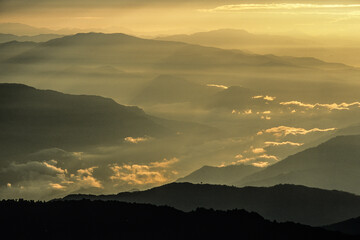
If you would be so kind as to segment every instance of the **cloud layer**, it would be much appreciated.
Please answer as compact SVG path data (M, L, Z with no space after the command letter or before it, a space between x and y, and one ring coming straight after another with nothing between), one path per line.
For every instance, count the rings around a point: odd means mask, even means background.
M269 133L274 135L275 136L279 137L283 136L292 135L296 136L297 135L305 135L310 133L319 132L324 132L333 131L337 129L335 128L325 128L327 129L313 128L308 130L303 128L290 127L286 126L277 126L279 127L275 127L264 130L258 132L257 135L261 135L265 133Z

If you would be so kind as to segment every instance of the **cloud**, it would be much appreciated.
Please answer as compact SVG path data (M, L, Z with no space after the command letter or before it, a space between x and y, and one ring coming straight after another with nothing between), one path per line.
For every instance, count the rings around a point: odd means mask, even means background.
M257 10L264 11L290 11L297 10L295 11L304 10L342 10L346 11L349 9L360 8L360 4L318 4L296 3L268 3L266 4L241 4L225 5L210 9L201 9L198 11L209 12L234 12L255 11L259 11Z
M259 118L267 120L271 120L271 117L269 116L262 116Z
M241 115L239 114L247 115L251 115L253 113L252 110L253 109L249 109L242 111L238 111L234 109L233 109L231 113L233 114L237 114Z
M327 104L316 103L314 104L303 103L299 101L290 101L286 102L280 102L281 105L289 106L288 105L303 107L311 109L314 109L325 108L329 110L350 110L350 107L360 107L360 102L345 103L345 102L338 104L337 103Z
M261 161L263 162L258 162L252 163L253 166L263 168L267 167L269 164L269 162Z
M256 148L252 149L252 152L256 154L263 153L265 152L265 149L261 148Z
M249 110L245 110L244 113L245 115L249 115L252 114L252 110L250 108Z
M268 162L267 163L266 167L271 162L275 162L279 161L278 157L274 155L269 155L265 153L267 151L263 148L257 148L251 147L249 151L244 151L248 153L250 152L256 155L254 156L250 156L244 157L243 155L239 154L235 156L236 160L237 158L238 160L231 163L231 165L242 164L250 164L255 166L254 164L260 163L264 164L264 162ZM266 160L268 161L263 161Z
M57 183L51 183L49 184L51 188L58 190L62 190L67 188L66 187L61 185Z
M215 87L224 89L228 89L228 86L223 85L211 84L207 84L207 86L211 87Z
M290 135L305 135L309 133L318 132L324 132L333 131L337 129L335 128L331 128L323 129L315 128L307 130L303 128L299 128L284 126L277 126L279 127L275 127L264 130L258 132L257 135L261 135L265 133L271 133L276 136L278 137Z
M26 163L11 163L8 167L0 169L0 182L6 183L4 181L12 183L23 181L27 181L34 180L40 177L48 179L56 178L58 175L62 175L67 173L67 169L62 169L51 164L47 162L30 161Z
M176 157L169 160L165 159L161 162L153 162L147 165L145 164L124 164L120 166L116 164L110 165L110 169L115 173L110 177L111 180L116 181L120 181L120 182L132 185L139 185L152 184L163 183L169 181L173 176L178 173L174 171L169 171L168 168L179 161Z
M150 166L154 168L167 168L174 164L178 162L180 160L177 158L173 158L168 160L166 159L163 160L165 161L158 162L154 162L150 163Z
M267 96L267 95L262 98L265 100L270 101L274 101L276 98L277 97Z
M146 137L136 137L138 138L128 137L124 138L125 142L137 144L138 143L147 141L151 139L152 138L148 137L144 136Z
M288 141L280 142L274 142L268 141L264 143L266 144L264 145L269 146L281 146L286 145L297 146L301 146L305 143L297 143Z
M256 158L254 157L249 157L247 158L243 158L234 162L231 163L231 165L235 165L239 163L246 163L256 160Z
M279 160L277 156L265 154L262 155L257 158L271 159L277 161Z
M103 188L102 184L96 179L93 176L94 169L99 168L97 167L89 167L91 168L82 169L78 169L77 171L77 175L73 176L73 174L70 179L73 178L75 178L76 182L77 185L84 188L92 187L97 188Z
M48 161L30 161L26 163L12 163L0 170L0 195L13 198L21 197L31 199L47 199L57 193L61 192L62 194L76 191L80 189L99 188L103 188L102 183L93 176L94 170L98 167L81 168L72 173L67 169L57 166L58 162L55 160L50 160Z
M257 95L259 96L254 96L251 98L256 99L263 99L267 101L273 101L277 98L275 97L270 96L266 95L266 96L261 95Z

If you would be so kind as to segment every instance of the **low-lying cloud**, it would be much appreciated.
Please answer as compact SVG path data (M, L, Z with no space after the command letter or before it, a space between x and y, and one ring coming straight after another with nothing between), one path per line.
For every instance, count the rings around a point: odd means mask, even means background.
M251 97L254 99L263 99L267 101L273 101L277 98L276 97L265 95L266 96L260 95L255 96Z
M280 102L280 105L289 106L295 106L302 107L310 109L317 109L324 108L330 110L350 110L351 107L360 107L360 102L345 103L345 102L339 104L335 103L329 104L323 104L319 103L311 104L305 103L298 101L290 101L286 102Z
M202 9L198 11L207 12L233 12L256 11L277 11L308 10L342 10L344 11L350 9L360 9L360 4L319 4L297 3L273 3L259 4L253 3L255 4L239 4L225 5L210 9Z
M264 145L269 146L281 146L285 145L296 146L301 146L305 143L298 143L289 141L279 142L274 142L268 141L264 143L266 144Z
M125 142L137 144L138 143L147 141L151 139L151 138L146 136L144 137L135 137L137 138L132 137L128 137L124 138L124 140Z
M328 128L324 129L316 128L310 129L308 130L303 128L299 128L284 126L277 126L279 127L275 127L264 130L258 132L257 135L261 135L265 133L269 133L274 135L275 136L279 137L283 136L292 135L296 136L297 135L305 135L310 133L319 132L324 132L333 131L337 129L335 128Z
M137 185L151 184L164 183L168 181L174 177L178 173L172 170L168 170L169 167L179 161L177 158L165 159L160 162L153 162L149 164L126 164L120 165L114 164L109 167L115 173L109 178L117 184L126 183L126 184Z
M205 86L214 87L225 89L228 89L229 87L224 85L212 84L208 84Z

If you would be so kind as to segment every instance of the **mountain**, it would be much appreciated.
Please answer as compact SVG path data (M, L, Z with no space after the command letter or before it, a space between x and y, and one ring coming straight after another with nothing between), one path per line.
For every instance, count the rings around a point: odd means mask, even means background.
M248 187L240 188L227 186L202 184L198 185L187 183L174 183L144 191L130 193L126 192L113 195L69 195L62 200L79 200L83 199L100 200L116 200L128 202L147 203L158 205L167 205L185 211L190 211L200 207L217 209L221 210L238 209L244 209L248 211L255 211L267 219L279 221L291 221L316 226L322 226L354 217L360 215L360 197L346 192L332 191L293 185L279 185L271 187Z
M37 43L33 42L25 42L9 41L11 42L1 43L0 44L0 62L23 53L33 48L38 45Z
M360 237L360 217L356 217L358 218L353 218L345 221L333 224L326 226L322 227L328 230L341 232L346 234L353 235L359 235Z
M221 167L203 166L203 167L182 178L178 179L177 182L201 183L216 184L230 184L244 177L254 173L260 170L260 168L249 165L229 165L231 166Z
M24 150L33 152L42 149L56 147L70 149L92 145L114 143L123 141L124 137L151 136L158 136L172 132L168 129L161 126L153 121L140 108L120 105L111 99L97 96L77 95L70 95L48 90L39 90L25 85L17 84L0 84L0 129L1 133L0 140L0 147L2 154L9 152L14 153L18 153Z
M244 48L258 46L290 46L309 45L313 42L306 40L298 39L285 36L270 35L262 34L253 34L248 32L244 30L236 29L219 29L206 32L200 32L192 34L186 35L185 34L165 36L156 38L158 40L175 41L202 45L215 47L230 48Z
M62 35L75 34L81 32L98 31L102 31L106 29L98 28L94 29L94 28L89 29L69 28L63 28L55 30L53 29L41 27L36 27L25 24L19 23L14 23L11 22L7 23L0 23L0 33L9 34L20 36L24 36L25 35L30 36L54 34L57 35Z
M31 35L48 34L52 32L53 31L47 28L39 28L31 26L26 24L16 23L0 23L0 32L5 34L22 35Z
M0 201L0 208L2 215L0 222L0 229L4 235L10 235L16 239L128 239L229 239L233 239L236 235L239 239L250 240L255 240L318 239L340 240L354 239L354 237L339 233L293 223L277 223L266 220L256 213L252 213L242 210L220 211L200 209L190 212L184 212L168 207L158 207L150 205L117 202L87 201L64 201L48 202L12 201Z
M108 65L134 70L142 70L183 71L196 72L202 70L216 71L219 70L229 70L238 71L242 68L257 67L273 68L278 67L294 68L313 67L317 68L317 65L313 66L313 60L305 65L303 60L298 62L293 59L278 57L271 55L263 55L247 54L243 52L227 50L175 42L143 39L119 33L115 34L91 33L80 33L78 34L50 40L29 51L8 60L7 63L38 64L43 63L60 64L58 63L91 65L95 64ZM328 64L323 62L321 67L350 69L346 66L341 64Z
M12 41L25 42L43 42L48 41L55 38L63 37L65 35L51 34L41 34L33 36L19 36L11 34L6 34L0 33L0 43L8 42Z
M234 184L240 186L270 186L282 183L296 184L327 189L335 189L360 194L360 180L358 177L360 173L360 135L349 135L345 136L338 136L327 141L315 147L303 151L288 157L281 161L259 172L244 178L243 180Z
M135 104L157 104L161 103L166 104L177 103L190 102L199 101L197 100L209 97L219 91L219 90L215 88L211 88L207 86L191 82L181 77L174 76L170 75L160 75L151 81L145 86L144 86L133 100L132 102Z

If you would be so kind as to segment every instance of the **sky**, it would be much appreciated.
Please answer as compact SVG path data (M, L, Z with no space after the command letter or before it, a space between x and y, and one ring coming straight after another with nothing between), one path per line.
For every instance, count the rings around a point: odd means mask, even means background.
M267 0L251 1L227 0L223 1L217 0L174 1L170 0L128 1L130 0L80 1L56 0L52 1L38 0L27 1L21 0L1 0L0 5L0 23L13 22L24 23L38 27L45 27L54 29L71 28L90 29L111 32L133 32L145 34L163 34L186 33L223 28L233 28L244 29L252 32L319 35L358 35L360 23L360 1L324 0L303 1L295 0L271 1Z

